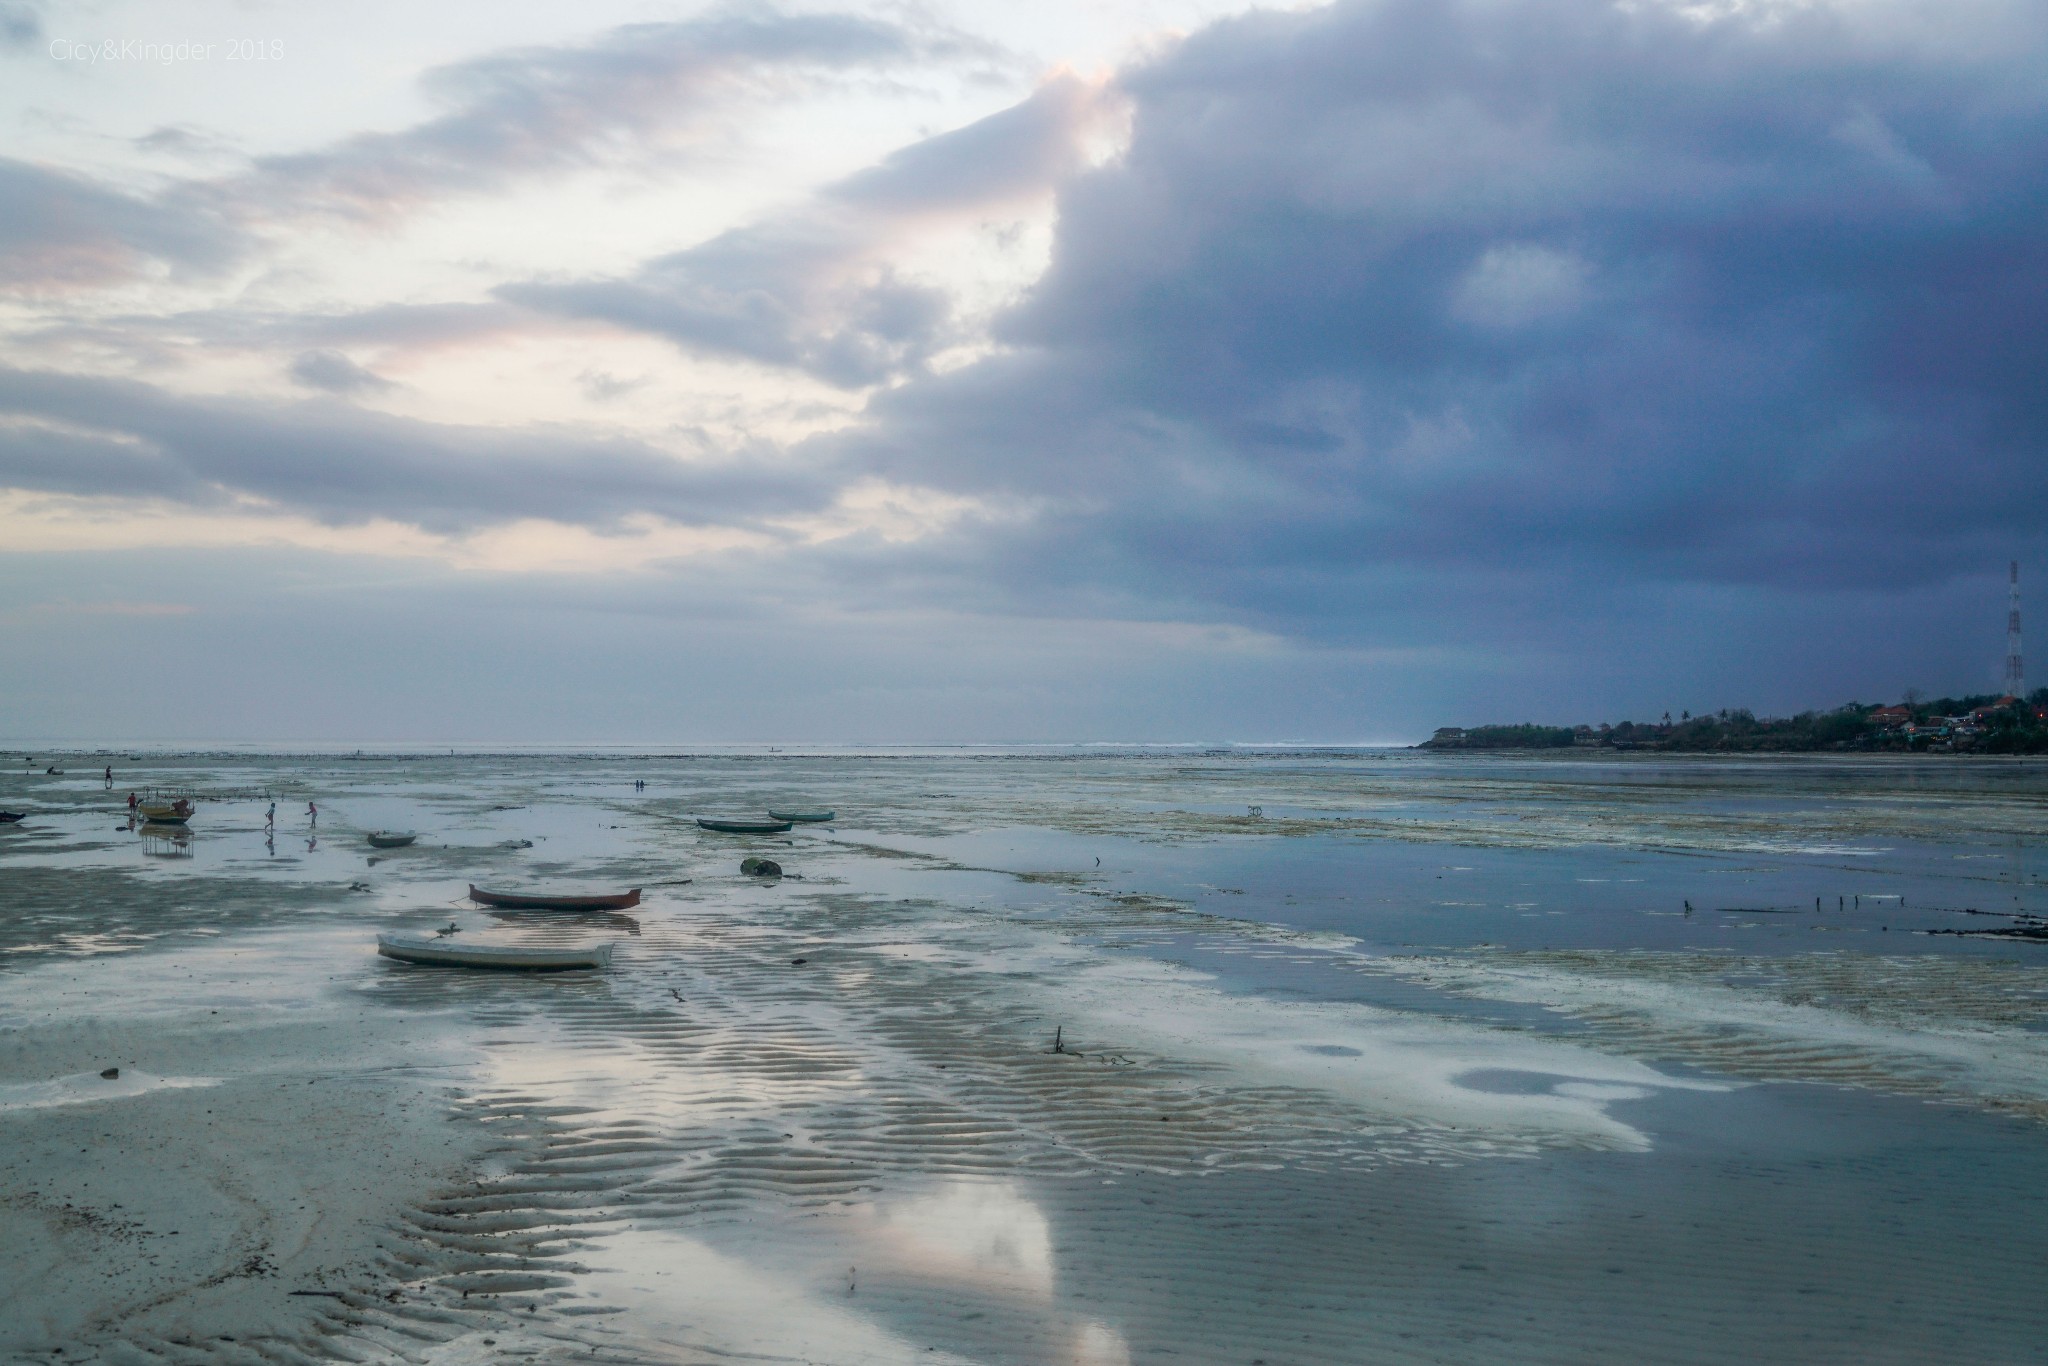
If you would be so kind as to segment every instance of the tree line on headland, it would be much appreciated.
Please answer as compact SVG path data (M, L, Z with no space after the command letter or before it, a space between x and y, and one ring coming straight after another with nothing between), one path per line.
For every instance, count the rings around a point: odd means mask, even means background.
M1889 705L1850 703L1830 711L1810 711L1788 718L1759 718L1746 708L1672 719L1668 713L1658 722L1565 726L1525 724L1441 728L1418 748L1434 750L1493 750L1634 749L1685 752L1793 752L1838 751L2027 754L2048 753L2048 688L2039 688L2022 698L1993 694L1925 700L1910 691L1902 703Z

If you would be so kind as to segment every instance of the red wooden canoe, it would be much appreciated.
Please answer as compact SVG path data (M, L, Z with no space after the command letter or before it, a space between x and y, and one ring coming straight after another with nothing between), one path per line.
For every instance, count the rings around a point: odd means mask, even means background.
M469 888L469 899L485 905L521 909L594 910L619 910L639 905L641 889L635 888L623 892L590 894L541 890L513 892L484 889L471 884Z

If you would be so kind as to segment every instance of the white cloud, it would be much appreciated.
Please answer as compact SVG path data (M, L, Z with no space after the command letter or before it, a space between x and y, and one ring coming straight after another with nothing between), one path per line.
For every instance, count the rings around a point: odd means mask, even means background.
M1489 247L1454 286L1450 310L1458 319L1486 328L1513 329L1565 315L1578 306L1584 296L1592 268L1573 253L1533 243L1506 243Z

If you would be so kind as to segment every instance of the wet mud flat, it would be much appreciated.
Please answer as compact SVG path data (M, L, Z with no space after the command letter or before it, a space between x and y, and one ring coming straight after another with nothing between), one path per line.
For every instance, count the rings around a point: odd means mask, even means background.
M2048 1324L2038 1267L2048 1263L2048 976L2040 948L1913 932L1973 903L2041 911L2031 857L2040 773L1814 765L1511 766L1348 756L547 756L387 761L241 756L156 761L187 783L316 793L321 824L263 831L260 804L205 806L183 857L152 855L89 787L0 779L0 805L34 797L44 814L0 851L0 1247L0 1356L31 1360L1190 1361L2041 1360ZM613 972L544 978L406 967L373 957L375 931L448 925L500 943L616 942ZM484 878L646 886L630 915L491 915L458 897ZM705 835L688 815L800 799L839 806L840 823L772 840ZM379 855L359 835L386 825L421 829L422 848ZM1845 909L1810 907L1826 879L1843 882ZM750 854L802 876L744 877ZM1871 809L1915 836L1876 838ZM1594 834L1564 840L1561 808Z

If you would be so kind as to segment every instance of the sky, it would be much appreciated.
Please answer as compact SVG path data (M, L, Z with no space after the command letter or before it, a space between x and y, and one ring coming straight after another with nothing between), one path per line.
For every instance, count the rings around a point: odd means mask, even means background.
M2029 0L1357 0L1285 7L1192 0L880 3L274 4L261 0L0 0L0 737L406 743L1409 742L1446 723L1604 721L1743 706L1765 714L1999 686L2008 562L2048 586L2048 7Z

